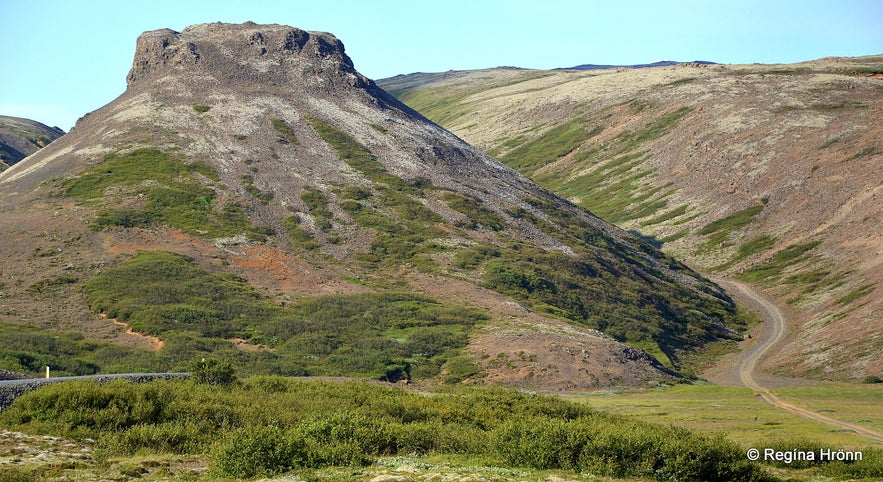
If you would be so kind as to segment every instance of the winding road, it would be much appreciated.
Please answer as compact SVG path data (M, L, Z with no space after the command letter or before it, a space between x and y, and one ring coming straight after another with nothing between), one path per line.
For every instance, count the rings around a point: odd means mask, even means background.
M862 426L832 418L804 408L794 405L771 393L769 389L761 385L755 378L758 363L767 355L774 346L784 339L786 332L786 326L784 314L776 305L745 283L729 279L725 282L759 309L762 318L769 324L757 338L757 342L742 354L738 369L738 374L742 384L753 390L768 403L802 417L837 427L850 430L860 435L883 442L883 434Z

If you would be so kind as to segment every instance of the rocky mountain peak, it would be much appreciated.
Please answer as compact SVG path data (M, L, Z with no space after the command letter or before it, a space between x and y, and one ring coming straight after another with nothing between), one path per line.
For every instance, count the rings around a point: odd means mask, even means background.
M241 24L210 23L190 26L179 32L169 29L163 29L145 32L138 39L132 68L126 78L130 89L144 82L154 82L167 76L184 75L194 82L204 81L240 84L259 82L272 85L288 84L314 75L333 82L343 81L351 86L370 87L374 83L355 71L352 60L346 55L343 43L332 34L321 32L310 32L292 27L279 25L259 25L252 22Z

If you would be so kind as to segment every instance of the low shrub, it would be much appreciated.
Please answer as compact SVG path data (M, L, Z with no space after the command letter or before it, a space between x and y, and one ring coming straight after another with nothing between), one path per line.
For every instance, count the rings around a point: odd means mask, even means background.
M190 368L191 377L197 383L212 385L228 386L232 384L236 381L235 369L230 361L223 361L212 358L202 358L202 359L191 363Z
M240 478L250 478L261 475L270 476L284 472L296 467L301 467L307 465L308 461L306 444L303 439L284 431L278 427L271 426L267 427L251 427L235 431L224 444L220 446L214 456L215 469L223 475Z

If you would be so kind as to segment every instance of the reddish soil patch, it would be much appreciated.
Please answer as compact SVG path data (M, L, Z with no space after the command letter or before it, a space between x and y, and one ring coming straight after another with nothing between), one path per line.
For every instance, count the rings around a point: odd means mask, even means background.
M266 351L270 351L272 352L276 350L265 345L257 345L251 344L248 340L241 338L234 338L230 340L234 347L240 351L249 352Z
M120 321L114 318L110 318L110 321L115 325L126 328L125 329L124 335L134 342L124 343L125 345L140 348L145 348L151 351L157 352L162 349L164 343L160 338L135 332L128 323ZM106 314L103 313L99 315L101 318L108 319Z

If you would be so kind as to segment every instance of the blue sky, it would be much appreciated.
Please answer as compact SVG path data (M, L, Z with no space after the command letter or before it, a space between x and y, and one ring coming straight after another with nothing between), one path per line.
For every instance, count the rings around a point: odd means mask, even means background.
M403 73L484 68L505 65L533 68L552 68L585 64L631 64L664 60L707 60L725 63L789 63L829 56L859 56L883 53L883 1L877 0L706 0L533 1L451 0L444 2L397 1L217 1L210 2L154 0L144 2L51 0L36 2L0 0L0 114L26 117L69 130L80 116L105 104L123 92L137 37L142 31L168 27L180 31L189 24L219 21L237 23L248 21L285 24L305 29L332 32L343 41L359 72L375 79Z

